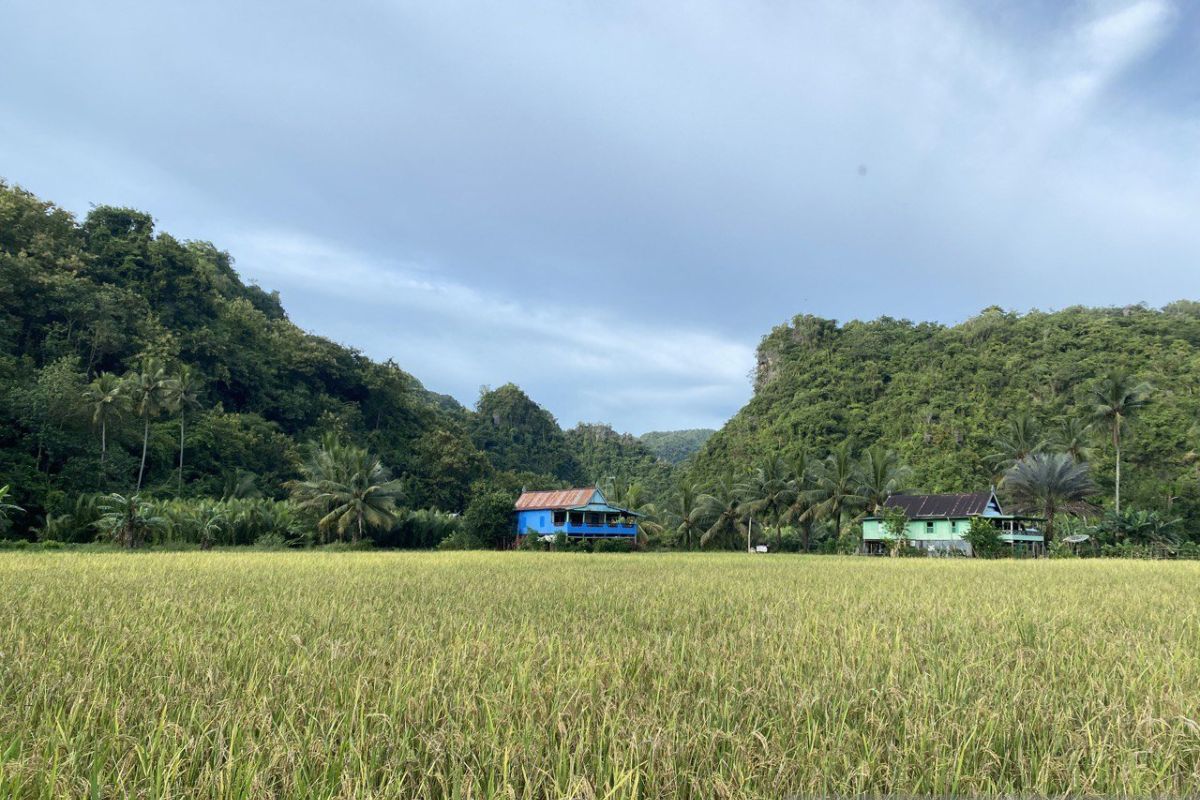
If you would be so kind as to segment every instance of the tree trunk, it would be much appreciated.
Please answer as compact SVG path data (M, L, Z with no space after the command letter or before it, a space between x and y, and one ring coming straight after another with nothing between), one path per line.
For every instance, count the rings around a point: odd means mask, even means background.
M357 514L357 526L355 535L353 541L354 544L358 544L362 540L363 532L363 519L362 512L360 509Z
M811 533L811 523L805 522L801 524L802 538L802 542L803 552L807 553L810 549Z
M1118 415L1113 431L1113 436L1115 455L1115 512L1120 515L1120 489L1121 467L1120 440L1119 430L1120 428L1120 416Z
M105 476L106 444L106 421L102 417L101 426L101 450L99 468L99 474L98 487L103 488Z
M142 485L147 454L148 442L149 416L145 416L144 430L143 445L137 485L137 491L140 492Z
M179 466L178 467L178 482L177 495L181 495L182 491L184 459L184 437L185 415L181 408L180 427Z

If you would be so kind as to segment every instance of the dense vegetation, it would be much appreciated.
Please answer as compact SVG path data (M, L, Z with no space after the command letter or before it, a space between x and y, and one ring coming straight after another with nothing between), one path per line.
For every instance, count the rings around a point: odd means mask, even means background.
M1191 563L1077 562L947 563L939 560L779 559L727 555L591 556L384 553L280 554L243 553L115 555L8 555L0 566L0 795L7 797L413 797L764 798L838 796L1166 797L1191 795L1200 780L1195 687L1200 683L1199 566Z
M715 431L711 429L689 429L674 431L654 431L645 433L639 437L642 443L655 455L671 464L679 464L686 460L701 449Z
M754 397L697 455L691 477L709 483L731 470L749 474L769 454L779 454L785 463L817 459L843 448L859 457L874 445L889 450L906 469L905 487L930 491L972 491L1000 483L1003 496L1012 499L1002 482L1005 471L1023 456L1046 451L1066 452L1077 462L1090 464L1095 515L1113 507L1116 469L1112 414L1100 413L1111 378L1118 378L1132 408L1116 419L1123 466L1121 492L1125 506L1175 520L1193 535L1200 525L1200 303L1178 302L1159 310L1138 306L1116 309L1072 308L1052 313L1012 314L992 307L957 327L889 319L844 324L804 315L766 335L759 348Z
M0 487L10 487L0 534L79 540L97 535L95 508L101 494L140 494L144 506L151 498L207 501L247 497L286 500L312 464L308 447L330 434L395 477L389 495L399 508L464 512L475 496L599 480L602 474L657 473L658 462L626 441L619 446L633 451L627 466L593 450L582 451L584 465L553 418L512 385L482 393L475 411L428 391L395 363L375 363L355 351L302 331L288 320L277 296L240 281L229 255L204 242L183 242L155 230L151 216L127 209L95 207L83 221L19 189L0 183L0 419ZM403 512L366 526L378 541L407 541ZM350 527L332 533L335 538L353 538Z

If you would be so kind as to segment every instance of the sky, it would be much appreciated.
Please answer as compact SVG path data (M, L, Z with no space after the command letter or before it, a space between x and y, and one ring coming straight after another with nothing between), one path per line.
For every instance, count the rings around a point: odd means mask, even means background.
M178 238L209 240L231 253L243 278L279 292L291 318L306 329L400 365L430 387L472 406L482 386L517 383L565 425L604 421L625 432L719 426L750 398L755 346L771 328L802 312L843 320L889 316L954 324L993 304L1018 311L1200 298L1200 5L1182 0L899 2L720 0L490 2L369 0L10 2L0 3L0 176L81 215L98 203L137 207Z

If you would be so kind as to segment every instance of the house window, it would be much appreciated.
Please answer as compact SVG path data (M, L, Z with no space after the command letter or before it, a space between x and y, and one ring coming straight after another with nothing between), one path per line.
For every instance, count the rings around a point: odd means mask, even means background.
M931 536L934 532L934 521L926 521L926 534Z
M553 523L555 527L563 527L566 523L566 511L555 511L553 514Z

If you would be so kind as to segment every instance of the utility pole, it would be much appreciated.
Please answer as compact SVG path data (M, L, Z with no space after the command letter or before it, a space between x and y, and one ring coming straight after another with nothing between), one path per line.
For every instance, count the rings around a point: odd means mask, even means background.
M748 527L747 532L747 553L753 553L753 549L751 543L752 532L753 524L753 516L750 514Z

